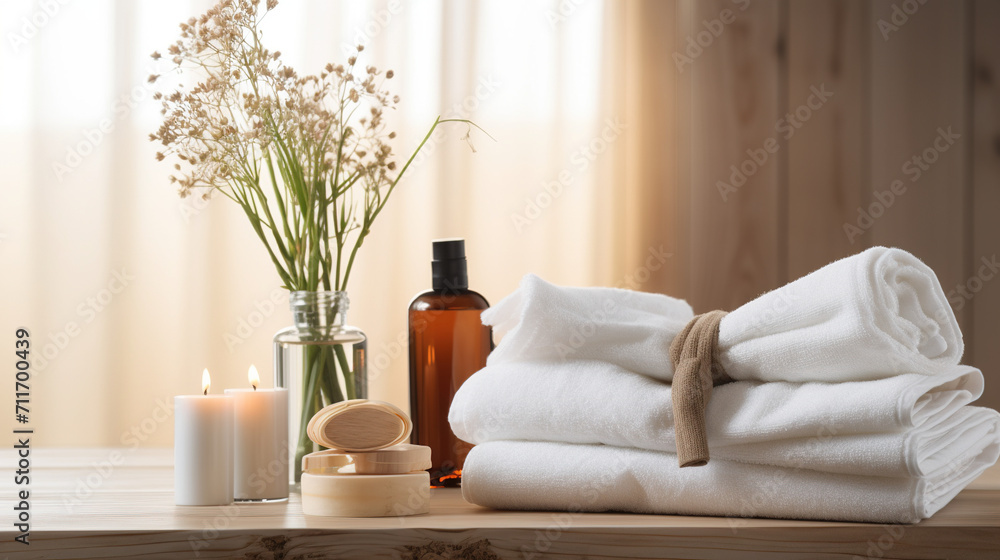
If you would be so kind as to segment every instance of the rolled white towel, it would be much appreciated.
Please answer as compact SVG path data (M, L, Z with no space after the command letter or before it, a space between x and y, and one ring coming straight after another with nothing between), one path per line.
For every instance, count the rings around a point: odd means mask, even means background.
M982 394L983 376L977 368L954 365L938 376L908 374L872 381L835 383L736 382L717 387L706 411L709 443L716 458L838 472L856 472L885 476L918 476L928 474L944 461L984 446L984 439L997 432L1000 414L988 409L962 408ZM670 385L601 361L508 363L490 366L473 375L457 392L448 417L453 431L460 439L475 444L501 440L549 441L617 446L676 452Z
M835 262L733 310L721 321L719 337L720 359L730 377L740 380L783 381L852 381L876 379L903 373L933 374L960 361L964 348L957 320L933 271L911 254L904 250L876 247ZM533 275L526 275L517 291L483 313L483 322L503 338L487 364L550 359L588 359L608 361L627 370L670 381L674 372L666 354L671 340L693 316L687 303L667 296L603 288L565 288L552 285Z
M679 469L676 457L668 453L606 446L543 442L492 442L474 447L464 462L462 496L471 503L499 509L556 510L575 512L621 511L637 513L787 518L866 522L911 523L932 516L1000 457L1000 444L996 440L975 456L959 458L930 477L895 478L840 474L716 460L699 469Z
M866 380L883 374L908 373L933 374L959 362L964 350L962 335L953 311L934 272L916 257L904 250L876 247L835 262L778 289L763 295L728 314L720 325L720 358L728 374L735 379L817 381Z

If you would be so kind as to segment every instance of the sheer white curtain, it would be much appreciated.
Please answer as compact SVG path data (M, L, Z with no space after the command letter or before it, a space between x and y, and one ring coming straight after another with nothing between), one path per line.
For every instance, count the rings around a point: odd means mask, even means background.
M158 109L145 78L155 70L148 55L174 41L178 23L209 8L207 1L24 0L0 4L0 76L0 150L3 184L0 191L0 342L12 347L15 327L31 329L35 361L31 408L37 443L53 445L166 445L171 441L172 421L167 411L172 395L198 392L202 367L212 371L214 390L245 385L247 367L253 362L269 378L272 334L290 322L286 298L266 255L238 210L223 197L208 203L177 197L147 135L157 127ZM525 272L536 272L555 282L579 285L621 283L648 248L634 239L624 246L634 201L622 185L627 136L639 128L627 116L644 117L633 107L627 113L624 57L627 13L624 2L459 1L455 0L357 1L283 0L266 22L266 41L301 71L314 72L328 61L342 61L356 41L366 44L364 56L378 67L395 69L402 110L395 116L398 154L412 150L437 115L471 117L497 139L472 133L475 153L463 139L467 128L453 125L434 139L402 184L365 245L350 287L349 321L369 333L372 371L371 396L407 406L405 310L412 295L430 286L430 240L439 237L466 237L471 285L494 302L512 290ZM2 402L4 419L14 417L10 397Z

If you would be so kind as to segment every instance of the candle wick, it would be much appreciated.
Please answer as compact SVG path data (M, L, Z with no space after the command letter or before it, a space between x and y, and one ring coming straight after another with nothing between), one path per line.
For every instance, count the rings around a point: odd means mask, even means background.
M206 396L207 396L207 392L208 390L206 387L203 391L203 395Z
M257 386L256 385L252 385L252 386L255 392L257 390Z

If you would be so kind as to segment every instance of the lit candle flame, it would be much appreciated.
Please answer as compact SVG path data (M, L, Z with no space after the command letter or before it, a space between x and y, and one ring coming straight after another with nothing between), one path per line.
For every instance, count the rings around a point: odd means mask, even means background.
M248 372L248 378L251 385L255 391L256 391L260 383L260 380L258 372L255 366L251 365Z
M202 380L203 388L203 394L206 395L208 394L211 384L211 380L209 372L206 367L203 372Z

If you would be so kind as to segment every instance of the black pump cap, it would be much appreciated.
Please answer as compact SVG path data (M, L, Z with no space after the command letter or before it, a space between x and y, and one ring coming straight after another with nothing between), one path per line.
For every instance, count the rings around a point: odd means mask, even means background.
M432 240L432 288L436 291L443 291L464 290L468 289L468 277L464 238Z

